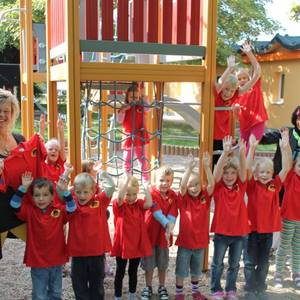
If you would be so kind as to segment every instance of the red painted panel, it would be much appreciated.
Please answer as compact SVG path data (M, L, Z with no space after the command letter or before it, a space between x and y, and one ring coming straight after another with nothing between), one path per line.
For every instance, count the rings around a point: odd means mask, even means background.
M196 0L192 0L191 20L190 42L191 45L200 45L200 14L201 2L203 1Z
M118 4L117 21L117 30L118 40L121 41L128 41L128 0L118 0Z
M158 15L159 1L157 0L152 0L148 2L148 42L158 43Z
M186 39L187 19L187 1L185 0L178 0L177 3L177 44L186 44L187 39Z
M163 43L172 43L172 30L173 12L173 0L163 0L163 21L162 19L163 24L162 29L163 27L163 38L162 36Z
M64 13L65 11L65 7L64 0L51 0L50 5L49 19L50 25L51 35L50 48L56 47L57 46L61 44L65 41L65 17Z
M133 41L138 42L142 42L144 41L143 37L144 21L144 0L133 0Z
M89 40L97 40L98 38L98 1L96 0L86 0L85 10L86 28L86 39ZM110 0L106 0L101 2L107 2Z
M113 0L104 0L106 1L102 1L102 26L102 40L113 40Z

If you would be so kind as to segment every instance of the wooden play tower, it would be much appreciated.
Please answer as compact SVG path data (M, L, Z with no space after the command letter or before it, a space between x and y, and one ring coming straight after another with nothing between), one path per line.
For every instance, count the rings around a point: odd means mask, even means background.
M47 105L49 126L48 133L50 137L56 136L57 102L57 82L64 81L66 85L67 97L67 119L69 160L75 167L75 171L79 171L81 164L81 140L80 123L81 83L88 80L103 81L141 81L154 83L158 89L166 82L200 82L202 92L200 121L200 152L207 151L212 152L214 105L212 87L215 80L217 0L95 0L48 0L46 14L46 42L47 71L44 75L33 71L32 66L33 49L32 40L32 4L30 0L20 0L20 6L26 10L21 19L21 72L22 83L21 87L22 99L22 129L24 134L28 139L34 132L33 82L47 81ZM106 53L130 53L156 55L168 55L197 56L202 58L202 65L166 64L161 64L157 58L156 63L138 64L102 62L87 62L83 60L83 52ZM150 146L149 156L155 157L157 150L157 145L154 141ZM148 127L154 126L153 116L148 119ZM107 151L105 143L101 152Z

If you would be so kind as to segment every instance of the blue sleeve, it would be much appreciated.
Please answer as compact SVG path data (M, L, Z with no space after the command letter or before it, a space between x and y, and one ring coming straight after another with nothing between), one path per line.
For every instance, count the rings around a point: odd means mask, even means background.
M156 220L165 228L168 223L170 222L168 218L166 217L165 216L162 212L161 210L158 210L154 212L153 215Z
M26 192L26 189L21 185L16 192L12 197L10 201L10 203L11 207L15 209L19 209L21 207L22 199Z
M176 220L176 217L172 216L174 215L168 214L167 219L171 222L175 224Z
M65 191L63 194L64 199L66 203L66 209L68 213L73 213L76 209L76 204L70 192L69 191Z

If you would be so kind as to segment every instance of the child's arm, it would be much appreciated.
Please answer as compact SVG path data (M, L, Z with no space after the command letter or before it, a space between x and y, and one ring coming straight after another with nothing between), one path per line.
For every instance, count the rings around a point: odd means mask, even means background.
M64 165L64 173L60 175L60 179L61 178L68 183L69 183L69 176L74 170L73 166L68 162L65 162ZM64 190L61 190L60 188L60 184L57 184L56 188L56 192L60 200L64 200Z
M66 205L66 209L67 213L73 213L76 209L77 207L75 202L70 191L68 189L68 180L62 176L61 175L57 183L57 191L59 188L59 190L62 194L64 202L65 200Z
M215 179L212 173L210 166L211 160L208 152L204 152L206 153L203 153L203 160L202 158L203 165L206 175L208 183L207 186L207 191L209 195L212 195L214 188L215 183Z
M150 186L151 188L150 184L147 184L144 188L145 198L146 200L143 207L144 209L148 209L148 208L152 207L153 201L152 202L152 197L150 191Z
M26 193L33 180L32 173L30 172L24 172L26 173L22 174L22 185L20 185L18 189L11 199L10 202L11 207L18 211L20 209L23 197Z
M45 128L45 115L43 113L40 115L39 128L39 132L40 136L44 138Z
M261 74L261 70L260 66L253 53L251 48L251 44L249 42L245 42L241 49L245 54L246 54L250 61L253 68L253 75L247 83L243 86L239 88L239 94L242 94L246 92L251 89L259 78Z
M126 193L128 186L128 185L130 178L129 174L126 174L126 176L123 182L121 182L120 187L118 193L117 199L118 203L118 206L122 206L124 198L125 198Z
M231 152L232 144L232 138L231 136L227 136L223 138L223 151L220 157L214 170L214 174L215 182L219 182L221 180L223 173L223 169L229 154Z
M64 161L66 160L65 149L64 129L64 123L63 119L59 116L57 121L57 125L58 139L60 146L60 158Z
M287 130L286 130L282 132L282 138L279 142L281 152L282 156L282 168L279 173L278 175L280 178L282 183L285 179L287 174L290 169L292 164L291 161L292 153L291 155L291 150L289 142L289 135Z
M240 165L239 172L239 177L241 181L241 182L245 182L247 178L247 171L246 154L246 145L244 140L240 139L239 144L239 149L240 147L239 154Z
M192 171L196 165L196 162L193 156L191 155L189 155L188 158L186 169L181 180L180 185L180 193L182 196L185 195L185 194L187 190L187 184L190 176L192 172Z
M258 142L253 134L251 134L249 138L249 149L247 157L247 176L249 181L251 179L253 175L254 157L256 148L258 144Z
M216 83L215 85L217 93L220 93L228 76L228 75L233 73L235 69L237 64L235 62L235 57L232 55L227 58L227 67L223 74L222 75Z
M107 173L107 172L102 170L100 173L100 177L99 178L101 182L102 188L103 189L105 193L108 198L111 198L113 193L115 189L115 185L113 180Z

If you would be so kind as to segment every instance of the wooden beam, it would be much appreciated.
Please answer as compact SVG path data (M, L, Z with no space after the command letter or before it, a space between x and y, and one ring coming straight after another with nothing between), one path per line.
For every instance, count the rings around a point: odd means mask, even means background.
M93 80L101 80L124 81L144 81L149 82L153 81L176 82L203 82L205 79L205 67L197 65L193 66L189 65L165 65L143 64L122 64L100 63L88 63L82 62L80 65L80 81Z

